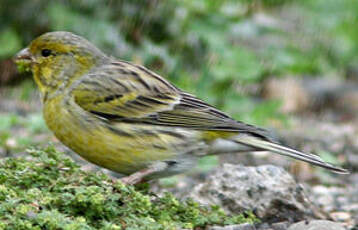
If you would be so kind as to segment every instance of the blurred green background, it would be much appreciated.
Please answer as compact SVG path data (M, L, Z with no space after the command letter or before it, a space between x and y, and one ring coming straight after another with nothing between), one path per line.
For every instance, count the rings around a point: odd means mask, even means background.
M35 86L29 75L19 75L10 59L15 53L28 44L31 40L45 32L61 30L70 31L85 37L107 53L119 58L142 64L167 78L175 84L225 111L238 119L258 125L272 126L272 124L285 123L286 116L280 112L281 101L276 99L266 100L262 98L262 83L268 79L301 78L329 78L333 76L344 80L357 77L358 67L358 31L357 27L358 15L358 1L354 0L218 0L147 0L118 1L84 0L61 0L57 1L39 0L28 1L16 0L0 0L0 98L6 105L0 106L0 144L11 146L11 139L15 131L6 131L11 127L24 126L32 133L40 133L47 129L41 117L39 106L29 106L32 98L38 100ZM22 138L22 133L16 132L17 143L28 144L32 142L31 138ZM19 100L24 109L11 109L12 99ZM29 114L25 119L19 115L24 111Z

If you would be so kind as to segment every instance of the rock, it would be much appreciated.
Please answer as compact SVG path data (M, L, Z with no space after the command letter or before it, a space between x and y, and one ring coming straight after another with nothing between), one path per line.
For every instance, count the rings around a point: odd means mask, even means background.
M273 229L272 229L268 223L263 223L259 224L257 227L256 225L256 230L275 230Z
M334 211L337 207L337 197L344 196L344 188L340 188L331 186L332 187L328 187L321 185L316 185L318 186L313 186L310 193L311 199L320 207L322 207L323 211L327 212L328 213Z
M271 226L272 229L275 230L287 230L288 226L289 228L290 222L286 221L285 222L273 223Z
M310 221L302 221L294 224L289 227L288 230L345 230L345 228L340 224L335 222L324 220L314 220Z
M316 206L321 208L321 210L328 214L331 220L344 223L347 227L352 227L357 225L358 221L355 217L358 216L358 197L357 199L358 186L351 182L347 182L347 185L338 187L333 186L327 187L322 185L312 186L309 195L310 199L314 202Z
M221 168L217 169L212 175L207 178L205 182L195 186L192 191L188 196L201 203L209 205L218 205L230 213L235 214L252 209L256 215L262 220L275 222L288 220L293 221L298 221L307 218L316 217L323 218L315 209L308 200L301 186L296 183L289 173L278 167L268 165L256 167L246 167L238 165L224 164Z
M331 220L342 222L346 222L350 220L351 220L351 214L347 212L333 212L331 213L330 214L331 218L333 219Z
M329 213L337 213L333 215L340 219L348 219L347 214L343 214L346 212L350 212L356 210L358 211L357 207L358 203L358 199L355 199L358 189L354 187L349 186L343 187L336 187L334 186L326 187L322 185L312 186L310 193L310 197L312 201L314 201L317 206L322 208L323 211ZM337 210L341 210L345 212L337 212Z
M290 221L284 221L286 222L272 223L273 224L265 223L260 223L259 225L255 226L256 228L256 230L287 230L288 228L292 223L288 222Z
M256 229L254 225L250 224L240 224L238 225L232 225L221 227L223 226L211 226L206 228L206 230L254 230Z

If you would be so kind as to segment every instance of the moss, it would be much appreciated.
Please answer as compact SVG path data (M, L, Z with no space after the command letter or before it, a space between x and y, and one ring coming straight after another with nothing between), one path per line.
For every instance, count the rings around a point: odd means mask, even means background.
M14 61L16 62L17 68L20 73L30 72L31 70L30 63L29 61L19 60Z
M114 183L104 174L83 172L73 160L58 152L52 146L46 149L40 150L32 149L28 151L30 155L26 158L13 158L3 159L0 163L0 229L39 229L57 230L90 229L116 230L123 229L129 230L134 229L163 229L198 228L213 224L222 225L255 222L256 218L251 214L243 214L235 216L228 216L218 207L207 207L200 205L192 200L180 201L171 194L167 193L162 198L148 192L148 188L127 186L118 181Z

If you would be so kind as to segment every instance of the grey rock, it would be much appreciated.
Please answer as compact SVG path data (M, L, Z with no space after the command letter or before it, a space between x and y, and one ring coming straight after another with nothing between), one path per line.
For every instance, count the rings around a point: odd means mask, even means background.
M286 229L290 226L290 222L286 221L285 222L273 223L271 226L272 229L275 230L288 230Z
M339 222L345 222L350 224L348 225L356 225L358 222L356 216L358 216L358 196L357 198L358 190L358 185L354 182L350 182L352 183L342 186L338 187L334 186L327 187L320 185L313 186L310 191L309 195L312 201L325 212L328 214L331 220Z
M256 225L256 230L275 230L271 228L270 224L266 223L263 223L259 224L257 227Z
M289 227L288 230L345 230L345 228L339 223L334 222L325 220L313 220L308 222L306 221L302 221L294 224Z
M206 228L206 230L256 230L255 226L251 224L241 224L237 225L232 225L221 227L223 226L211 226Z
M212 175L208 177L204 183L196 185L188 196L203 204L220 206L229 213L236 214L249 210L253 210L256 215L261 219L265 220L286 221L298 221L305 218L316 217L322 218L322 216L318 215L311 203L307 198L301 186L296 183L292 176L281 168L269 165L256 167L246 167L238 165L224 164L221 168L217 169Z

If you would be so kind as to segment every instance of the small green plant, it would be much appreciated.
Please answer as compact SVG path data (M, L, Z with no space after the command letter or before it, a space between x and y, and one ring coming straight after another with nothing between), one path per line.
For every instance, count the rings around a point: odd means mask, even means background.
M202 227L209 225L222 225L244 223L252 223L257 221L256 217L249 213L233 216L226 215L223 210L218 207L205 207L192 200L180 201L171 194L167 193L162 198L149 193L147 188L139 190L131 186L126 186L119 181L114 183L104 174L98 174L82 171L74 161L58 152L52 146L42 150L30 149L28 157L3 159L0 163L0 229L6 230L15 229L34 229L38 230L43 229L53 230L94 229L124 229L128 230L141 229L178 229L185 228L190 229Z

